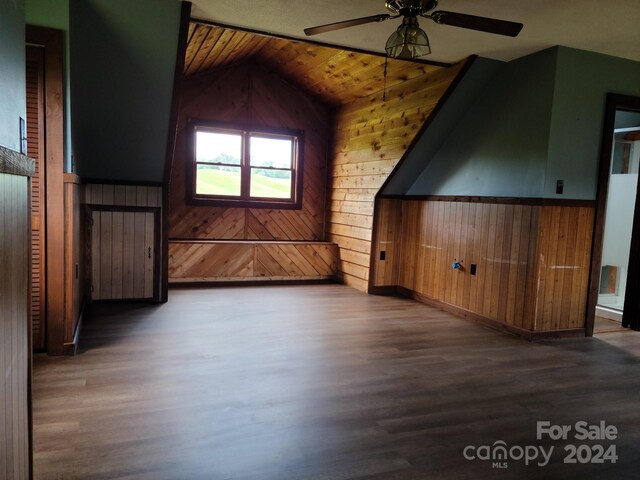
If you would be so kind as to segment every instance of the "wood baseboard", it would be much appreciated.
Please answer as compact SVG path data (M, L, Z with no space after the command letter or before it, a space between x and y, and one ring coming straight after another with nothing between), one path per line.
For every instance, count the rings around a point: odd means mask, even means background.
M521 328L505 324L490 318L465 309L430 298L419 293L402 287L397 287L398 294L421 302L460 317L477 322L495 329L501 331L524 338L529 341L533 340L532 332Z
M239 280L197 281L169 281L169 288L209 288L214 287L219 288L244 286L248 287L255 286L282 286L305 285L328 284L343 283L335 277L327 278L290 279L263 279Z
M546 331L542 331L532 332L532 341L536 341L552 339L567 338L574 338L587 337L585 328L576 328L572 329L556 330Z
M512 334L532 342L557 338L580 337L586 337L586 332L584 328L544 331L531 331L503 323L491 318L476 313L468 310L433 299L411 290L399 286L397 287L373 287L387 292L395 288L396 294L413 299L460 317L477 322L497 330ZM388 295L390 293L379 293Z
M398 289L400 288L396 286L373 286L368 288L368 293L373 295L390 296L395 296L399 294Z

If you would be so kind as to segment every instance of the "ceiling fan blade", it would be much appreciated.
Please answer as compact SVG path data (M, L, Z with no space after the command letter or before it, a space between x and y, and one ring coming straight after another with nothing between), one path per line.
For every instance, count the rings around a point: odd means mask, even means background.
M379 14L376 15L348 20L304 29L304 33L308 36L351 27L364 24L383 21L393 17L388 14Z
M516 37L520 32L524 25L519 23L459 13L446 11L437 11L427 16L439 24L449 25L464 28L502 35Z

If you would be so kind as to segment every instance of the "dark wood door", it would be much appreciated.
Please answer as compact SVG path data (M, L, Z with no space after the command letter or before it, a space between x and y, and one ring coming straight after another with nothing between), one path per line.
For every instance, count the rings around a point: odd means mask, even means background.
M45 349L46 327L46 310L45 306L46 290L46 277L45 198L45 162L46 154L44 144L45 133L44 112L44 49L40 47L28 46L26 53L26 98L27 120L27 155L35 160L35 174L31 181L30 203L31 207L31 288L30 311L32 326L33 348L38 350Z

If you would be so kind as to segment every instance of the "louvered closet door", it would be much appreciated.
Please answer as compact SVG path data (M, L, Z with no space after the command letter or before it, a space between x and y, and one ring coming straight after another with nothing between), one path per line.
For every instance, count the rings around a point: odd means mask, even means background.
M154 212L114 211L93 210L92 215L91 237L92 277L92 300L138 299L150 299L154 298L155 268L155 216Z
M26 56L26 95L27 125L27 155L35 160L35 174L31 180L31 279L31 290L30 311L32 326L33 348L42 350L45 346L45 328L46 324L45 313L46 262L45 253L45 163L46 153L44 149L44 79L43 75L44 61L44 49L37 47L27 47Z

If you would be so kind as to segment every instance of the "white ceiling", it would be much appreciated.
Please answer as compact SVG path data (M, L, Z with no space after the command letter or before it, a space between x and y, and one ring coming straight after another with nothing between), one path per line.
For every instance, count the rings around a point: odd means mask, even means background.
M507 37L436 24L428 19L421 19L420 24L429 36L433 53L423 59L433 61L456 62L472 54L508 61L551 46L562 45L640 61L640 0L440 0L438 9L496 18L524 23L524 28L517 38ZM303 28L381 13L388 13L382 0L192 0L192 17L224 24L305 39ZM386 39L400 23L400 18L308 37L314 41L372 51L383 52Z

